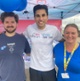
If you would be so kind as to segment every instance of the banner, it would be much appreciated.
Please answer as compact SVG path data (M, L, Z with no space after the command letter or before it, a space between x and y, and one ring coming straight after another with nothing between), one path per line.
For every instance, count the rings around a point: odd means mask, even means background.
M25 30L27 26L34 23L36 21L32 20L19 20L18 26L16 32L21 33ZM54 25L60 30L62 24L62 20L48 20L48 24ZM0 32L4 31L4 28L2 23L1 22L0 20Z

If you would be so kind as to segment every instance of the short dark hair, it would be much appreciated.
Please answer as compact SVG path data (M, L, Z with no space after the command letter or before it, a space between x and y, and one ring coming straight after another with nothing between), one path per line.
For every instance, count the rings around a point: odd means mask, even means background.
M6 17L14 17L16 22L18 23L19 17L18 19L18 15L12 12L3 12L1 15L1 20L3 24Z
M34 15L35 16L36 11L42 9L44 9L46 12L48 16L48 9L47 5L43 5L37 4L39 5L35 5L33 9Z

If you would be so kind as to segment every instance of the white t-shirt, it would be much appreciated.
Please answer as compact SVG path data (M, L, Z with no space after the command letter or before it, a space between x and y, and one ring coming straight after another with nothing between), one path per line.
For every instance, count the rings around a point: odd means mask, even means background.
M45 28L42 30L38 29L37 24L36 26L36 22L35 24L29 25L26 30L25 30L23 34L26 36L24 37L26 37L30 40L31 48L31 58L30 67L36 70L43 71L49 71L53 69L55 65L54 61L53 60L53 51L52 53L53 49L53 42L54 40L59 41L62 37L61 33L60 32L57 28L58 27L52 26L54 25L49 25L47 24Z

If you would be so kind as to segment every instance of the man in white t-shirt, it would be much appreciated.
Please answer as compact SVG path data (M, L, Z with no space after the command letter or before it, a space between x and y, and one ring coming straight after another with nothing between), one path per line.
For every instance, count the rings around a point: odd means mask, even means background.
M48 9L46 5L37 5L35 6L34 6L33 10L34 14L34 18L36 23L33 24L28 26L26 30L25 30L23 34L29 39L31 46L31 55L30 70L29 68L30 72L30 80L33 81L56 81L56 73L54 68L55 66L55 64L53 60L53 51L52 53L53 46L53 42L54 40L59 41L62 37L61 33L60 32L57 28L57 27L50 25L46 24L48 20Z

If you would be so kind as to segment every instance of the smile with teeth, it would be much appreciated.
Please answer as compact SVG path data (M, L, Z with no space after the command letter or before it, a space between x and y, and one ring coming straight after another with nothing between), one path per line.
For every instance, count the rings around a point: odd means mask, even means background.
M39 21L39 24L43 24L42 20L40 23Z

